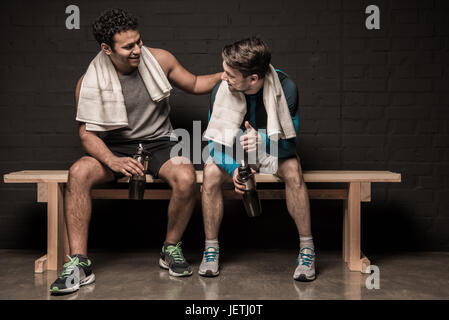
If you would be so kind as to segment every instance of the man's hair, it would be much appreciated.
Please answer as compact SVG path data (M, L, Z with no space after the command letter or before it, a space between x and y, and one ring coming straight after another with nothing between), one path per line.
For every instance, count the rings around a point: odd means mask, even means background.
M137 30L138 24L137 18L133 15L121 9L111 8L102 12L98 18L92 23L93 34L95 38L99 44L104 43L110 46L114 52L114 42L113 38L115 34L123 32L130 30Z
M257 37L252 37L240 40L224 47L222 51L222 55L223 59L228 66L241 72L244 77L247 77L253 74L257 74L259 78L264 78L266 74L269 70L269 66L271 58L271 53L267 44L261 39Z

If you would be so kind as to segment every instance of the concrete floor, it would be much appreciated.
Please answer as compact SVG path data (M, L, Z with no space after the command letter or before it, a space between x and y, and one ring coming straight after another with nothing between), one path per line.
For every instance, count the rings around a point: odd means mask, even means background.
M378 265L380 272L380 289L370 289L366 288L366 280L371 275L349 272L342 260L340 252L319 252L317 263L319 273L317 280L309 283L303 283L292 280L295 261L295 252L269 251L245 252L224 252L220 277L212 278L201 278L197 273L202 253L185 251L185 256L194 268L193 276L181 279L169 276L168 272L158 267L158 250L153 249L148 252L91 252L90 257L94 264L96 283L81 288L77 293L61 296L51 296L47 290L57 276L56 272L51 271L41 274L34 274L34 262L42 253L17 250L0 250L0 264L2 268L0 275L0 299L60 300L73 299L87 300L98 299L133 299L170 300L185 299L192 300L217 299L221 300L262 299L268 300L329 299L364 299L394 299L449 299L449 252L436 252L377 254L369 256L373 264Z

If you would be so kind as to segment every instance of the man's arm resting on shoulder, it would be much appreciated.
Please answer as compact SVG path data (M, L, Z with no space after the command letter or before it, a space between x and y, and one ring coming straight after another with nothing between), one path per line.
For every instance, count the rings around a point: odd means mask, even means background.
M86 152L115 172L121 172L127 176L131 176L133 174L143 175L143 166L136 160L130 157L116 157L110 150L96 132L88 131L86 129L86 124L79 122L79 134L82 145ZM78 108L79 95L84 74L78 82L75 94L76 105Z
M189 93L196 94L205 94L211 91L217 82L221 80L222 72L206 75L202 75L198 76L191 73L184 68L174 56L174 55L167 51L162 49L151 49L152 53L158 61L164 71L167 75L167 78L177 87Z

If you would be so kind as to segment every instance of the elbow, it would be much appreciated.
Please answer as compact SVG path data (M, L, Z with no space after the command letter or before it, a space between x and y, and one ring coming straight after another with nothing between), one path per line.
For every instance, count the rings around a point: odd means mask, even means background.
M88 132L84 132L79 134L80 138L81 145L85 148L89 143L90 140L91 142L92 136L96 136L95 134Z
M194 78L192 86L191 93L196 95L200 94L198 87L198 76L196 75L194 75Z

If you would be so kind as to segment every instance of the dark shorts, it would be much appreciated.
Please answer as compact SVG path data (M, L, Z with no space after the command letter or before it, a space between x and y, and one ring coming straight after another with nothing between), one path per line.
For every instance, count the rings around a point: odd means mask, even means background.
M139 143L142 143L144 149L150 156L148 168L148 173L152 175L153 177L158 178L159 171L163 164L170 159L170 155L172 147L176 145L179 141L170 141L170 138L160 138L160 139L149 141L136 141L121 143L107 144L107 146L111 151L115 155L119 157L132 157L136 153ZM116 179L123 177L123 173L118 172L114 172Z

